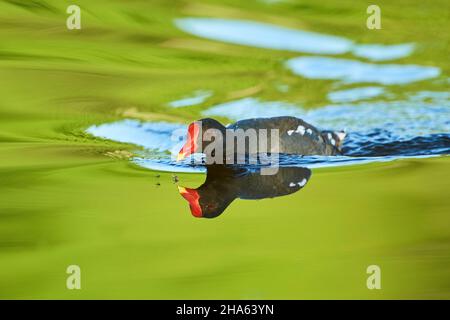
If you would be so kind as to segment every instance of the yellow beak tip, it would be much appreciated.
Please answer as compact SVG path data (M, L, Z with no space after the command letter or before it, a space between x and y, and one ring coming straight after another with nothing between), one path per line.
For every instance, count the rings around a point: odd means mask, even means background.
M177 162L184 159L185 157L185 155L181 153L180 152L177 156L176 162L177 160Z
M179 193L186 193L186 189L183 187L177 186L178 188Z

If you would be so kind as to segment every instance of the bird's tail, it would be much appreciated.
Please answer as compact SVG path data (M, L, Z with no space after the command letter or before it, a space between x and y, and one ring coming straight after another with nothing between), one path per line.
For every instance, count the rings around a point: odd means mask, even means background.
M338 147L338 148L342 147L343 142L347 134L345 130L340 130L342 131L336 131L334 132L336 139L336 144Z

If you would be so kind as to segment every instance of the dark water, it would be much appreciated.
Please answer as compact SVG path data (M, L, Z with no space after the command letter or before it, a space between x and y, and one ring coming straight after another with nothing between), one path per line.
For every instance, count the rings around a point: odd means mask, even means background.
M450 134L432 134L424 136L420 136L407 140L396 140L396 138L390 131L381 129L375 129L365 134L357 133L353 133L349 138L343 149L344 154L348 156L359 157L380 157L395 156L399 157L403 156L440 155L450 153Z

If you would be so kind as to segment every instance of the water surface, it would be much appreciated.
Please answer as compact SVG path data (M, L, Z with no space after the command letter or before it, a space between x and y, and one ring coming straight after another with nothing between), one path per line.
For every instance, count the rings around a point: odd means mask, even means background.
M140 1L76 0L82 9L82 30L66 30L67 2L58 0L0 1L0 299L438 299L450 298L450 202L449 191L450 156L416 155L430 146L434 154L440 153L438 135L450 133L445 125L448 109L449 61L446 46L450 25L444 1L409 0L407 5L401 1L378 0L384 16L396 16L388 21L390 30L370 31L365 27L365 7L358 8L350 1L287 0L270 6L259 1L226 0ZM235 199L221 216L211 221L193 218L174 181L187 188L197 188L205 182L206 174L182 173L190 169L203 169L183 163L175 165L168 150L178 143L173 129L185 133L187 122L204 117L202 112L244 97L256 99L247 108L257 108L262 117L270 102L282 106L320 127L340 129L348 125L347 157L320 158L282 157L281 161L297 168L305 161L314 174L302 190L286 196L253 200ZM387 86L376 83L360 85L384 87L386 92L380 96L344 102L328 102L329 91L352 89L360 84L343 85L341 80L312 80L282 69L286 59L310 53L259 48L208 41L174 27L173 18L187 16L244 17L250 21L268 19L339 37L339 46L325 47L328 52L345 51L345 58L373 62L367 58L354 56L355 39L364 39L364 44L390 44L415 43L417 49L406 59L393 60L395 64L413 64L441 68L442 76L408 84ZM200 105L172 108L168 102L190 97L203 88L215 93ZM382 267L382 290L366 290L366 267L373 263ZM81 266L82 290L66 289L68 264ZM245 115L236 102L221 119L225 124ZM383 113L391 110L400 125L396 128ZM289 90L277 91L276 84L288 84ZM391 161L411 151L414 157ZM346 163L363 163L365 157L370 164L342 166ZM128 155L134 153L133 161L113 155ZM250 94L246 88L263 88ZM160 172L161 165L171 172ZM91 126L93 135L84 131Z

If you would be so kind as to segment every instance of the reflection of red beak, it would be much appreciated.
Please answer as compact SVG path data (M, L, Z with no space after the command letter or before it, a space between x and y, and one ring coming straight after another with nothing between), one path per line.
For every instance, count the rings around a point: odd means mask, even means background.
M196 152L198 147L197 143L197 139L199 135L200 130L200 126L195 122L191 124L190 124L188 128L188 131L187 138L186 142L180 151L177 157L177 161L179 161Z
M192 215L196 217L202 217L202 210L200 206L199 201L200 197L197 191L198 190L186 188L178 186L178 189L180 193L189 203Z

